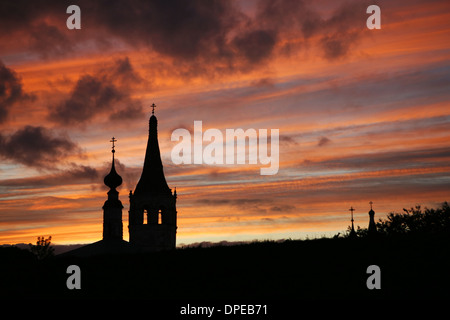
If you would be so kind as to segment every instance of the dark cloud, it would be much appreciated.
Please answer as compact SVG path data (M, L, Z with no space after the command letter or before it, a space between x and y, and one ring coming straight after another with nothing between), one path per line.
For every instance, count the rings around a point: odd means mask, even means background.
M270 78L263 78L256 81L254 81L250 84L252 85L259 88L271 88L275 87L275 81Z
M27 54L37 54L42 58L55 58L60 57L72 52L81 38L87 41L86 37L80 38L81 33L71 33L66 26L66 19L70 15L66 14L66 9L71 3L67 1L36 0L38 1L17 0L15 1L0 1L0 30L2 30L0 37L0 50L5 51L10 50L10 46L14 47L16 43L20 43L26 47ZM1 43L8 43L9 46L2 46Z
M41 0L34 1L18 0L16 1L0 1L0 27L3 36L8 35L29 37L29 44L31 48L37 44L38 40L44 40L41 47L50 48L50 44L71 49L66 40L80 39L89 41L93 40L98 44L104 45L109 42L112 46L115 38L133 47L149 48L161 54L179 59L194 60L200 56L204 57L221 55L227 53L227 33L235 27L242 14L233 1L225 0L204 1L196 0L190 1L174 0L169 3L163 0L147 1L143 0L117 1L106 0L94 1L63 1ZM71 4L77 4L81 9L82 29L74 31L67 31L66 24L67 14L65 9Z
M322 25L323 34L320 41L320 42L325 58L332 60L346 56L349 52L353 45L355 45L362 35L367 29L365 25L366 17L364 14L368 4L364 2L347 3L337 9L329 19L318 23Z
M325 58L331 60L346 56L357 42L367 28L365 26L365 13L368 3L359 1L354 1L346 3L339 7L327 17L322 13L313 7L312 1L276 0L267 0L258 2L258 8L256 17L251 23L254 28L258 28L266 30L274 41L273 48L280 44L280 53L289 54L301 48L305 42L311 44L318 46L322 51ZM259 46L262 54L266 53L270 56L272 47L268 37L265 42L261 41L263 45ZM310 43L314 35L319 40L315 43ZM242 37L241 34L236 37Z
M324 58L335 59L347 55L366 29L365 25L367 2L353 1L344 5L327 17L315 7L312 1L274 0L258 1L255 16L246 15L237 1L221 0L204 1L198 0L187 1L175 0L169 3L163 0L147 1L142 0L118 1L105 0L93 2L84 0L72 2L30 1L17 0L12 4L7 1L0 2L0 29L8 32L2 36L21 37L28 46L27 50L31 50L43 56L50 55L54 57L78 50L95 49L99 50L129 47L136 49L150 50L171 59L170 63L179 74L187 77L205 73L247 71L257 67L265 66L264 62L280 52L289 53L302 47L303 43L308 41L322 49ZM82 10L82 29L74 31L66 28L65 23L68 16L64 11L69 4L77 4Z
M317 44L322 50L324 58L331 60L347 55L352 46L358 41L364 31L367 29L365 25L365 11L369 3L364 1L354 1L346 3L337 8L329 17L322 17L322 14L312 7L312 1L278 0L267 0L259 2L258 12L254 23L263 26L277 35L286 42L281 52L292 52L292 47L298 47L298 44L293 44L285 40L290 38L294 39L301 38L306 41L317 35L321 37Z
M163 0L153 1L147 1L133 0L125 2L119 1L108 1L96 1L91 15L96 22L127 43L136 46L150 47L156 52L179 59L185 59L194 60L200 56L205 57L212 54L216 56L226 51L226 35L236 23L240 14L231 2L227 0L206 1L185 1L179 0L168 2Z
M99 78L89 75L83 75L77 82L70 96L70 98L55 107L51 112L48 119L61 124L65 124L81 123L92 118L92 117L98 113L112 108L112 104L121 100L123 97L122 93L117 88L117 87L106 79Z
M279 136L279 142L282 143L289 145L294 145L298 144L298 143L295 138L295 137L287 135L283 135L283 134Z
M113 121L123 121L136 119L143 118L146 116L141 105L131 105L124 109L119 110L115 112L110 115L109 119Z
M258 2L257 13L253 23L257 25L261 28L264 28L278 34L284 34L285 36L300 37L308 38L319 31L323 22L319 14L310 8L311 1L291 0L263 0Z
M144 80L140 76L135 70L130 61L128 57L127 57L117 59L111 69L105 71L106 73L110 72L110 77L118 81L123 85L128 86L126 85L131 85L139 83Z
M29 35L30 33L29 41L29 45L31 50L38 53L42 58L46 58L57 57L63 56L72 51L74 46L75 41L66 36L59 28L53 25L49 25L46 23L40 23L30 28Z
M141 79L139 75L134 71L127 57L115 61L113 65L95 72L93 75L89 74L84 75L79 78L68 98L52 108L48 117L53 122L63 125L68 125L84 123L90 120L97 115L104 114L108 118L112 120L123 120L132 119L143 115L142 107L139 102L131 98L130 91L130 84L138 83Z
M145 81L135 69L132 64L128 56L124 56L124 57L116 59L110 62L101 65L96 69L91 72L91 76L103 81L113 84L117 87L123 88L123 90L128 89L140 84Z
M329 143L331 140L326 137L321 137L318 143L318 146L323 146Z
M343 36L338 33L334 34L336 35L330 36L324 36L321 40L321 44L324 52L324 56L328 59L334 59L343 56L349 51L350 45L352 41L347 37Z
M254 63L258 63L265 58L269 57L273 50L276 43L276 37L275 33L270 31L264 30L256 30L236 37L233 42L234 46L238 49L238 52L242 53L245 58L248 62Z
M15 132L9 136L0 135L0 157L30 166L46 168L52 166L57 162L72 154L79 152L78 146L67 137L60 135L44 127L39 127L28 126Z
M31 95L25 94L22 88L22 84L19 78L16 73L12 70L6 67L0 59L0 123L5 122L8 116L10 110L12 106L16 103L23 101L32 100L33 98Z
M90 75L85 75L78 80L71 94L70 98L59 105L50 113L50 119L56 122L65 124L81 122L91 118L99 110L103 110L109 107L111 102L120 100L120 94L114 86L94 77Z
M50 1L34 1L20 0L12 1L2 0L0 3L0 26L3 32L11 34L20 30L25 29L30 30L30 27L37 21L41 20L45 17L52 16L58 12L55 10L61 9L65 10L63 2L58 1L52 6Z
M85 180L90 181L96 180L100 177L99 170L97 169L89 166L81 165L74 165L66 171L64 173L63 178L68 180L66 181L87 181Z

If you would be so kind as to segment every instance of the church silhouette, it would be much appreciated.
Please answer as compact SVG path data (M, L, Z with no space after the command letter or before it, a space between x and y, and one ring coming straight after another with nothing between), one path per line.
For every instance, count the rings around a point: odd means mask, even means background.
M149 120L149 131L146 151L142 173L134 191L130 190L129 197L130 204L128 229L129 233L129 242L123 240L123 228L122 213L123 205L119 198L119 192L115 189L123 183L121 176L115 170L115 138L111 138L112 146L112 163L110 172L104 178L104 184L109 187L108 197L103 206L103 239L96 242L65 253L62 255L87 256L104 254L148 252L175 249L176 245L177 219L176 201L177 197L176 188L173 193L167 183L165 177L160 152L157 133L157 119L154 113L155 104L152 104L152 114Z
M373 202L371 201L369 202L370 206L370 211L368 212L369 216L368 236L372 238L376 237L378 235L377 228L374 217L375 216L375 212L373 209ZM348 237L352 239L357 238L358 236L356 230L355 232L354 224L353 213L356 209L352 208L354 206L350 207L349 211L351 211L351 224L350 231Z
M142 173L134 191L130 190L129 195L129 217L128 222L129 242L123 240L123 226L122 215L123 205L119 198L119 192L115 189L123 183L122 177L115 170L115 145L116 139L112 136L112 159L111 170L104 178L104 184L109 187L108 197L103 206L103 239L94 243L67 252L60 255L87 256L104 254L150 252L175 249L176 245L177 221L177 212L176 207L177 195L176 188L173 193L167 183L164 173L159 147L157 126L158 122L154 112L155 104L152 104L152 114L149 120L149 133ZM372 207L373 202L370 203L368 236L376 236L377 230L374 218L375 213ZM349 238L356 238L357 234L354 228L353 212L356 210L351 206L351 225Z

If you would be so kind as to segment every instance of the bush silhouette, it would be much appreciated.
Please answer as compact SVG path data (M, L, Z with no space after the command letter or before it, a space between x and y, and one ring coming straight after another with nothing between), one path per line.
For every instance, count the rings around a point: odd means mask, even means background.
M52 256L54 256L54 250L55 249L50 246L51 242L51 236L50 236L46 239L42 236L43 237L38 237L38 241L37 239L36 245L29 244L30 248L30 251L36 256L38 260L42 260Z

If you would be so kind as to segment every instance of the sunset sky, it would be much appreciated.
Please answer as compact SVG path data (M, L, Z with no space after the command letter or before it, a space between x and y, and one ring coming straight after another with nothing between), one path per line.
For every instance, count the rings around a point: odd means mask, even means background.
M90 243L102 239L102 211L108 189L102 181L111 168L111 136L116 138L116 169L123 179L119 196L123 204L124 239L128 240L128 192L134 189L142 171L152 102L157 104L158 134L164 170L169 187L177 190L178 231L177 243L275 239L330 236L345 232L350 222L350 205L355 208L355 226L368 226L369 201L373 201L377 219L416 205L435 207L450 199L450 1L331 1L228 1L48 1L0 0L0 245L35 242L38 236L51 236L54 244ZM279 172L274 175L260 175L261 164L219 165L172 163L171 150L178 143L171 141L172 132L179 127L193 131L195 121L202 121L204 129L279 129ZM81 30L68 30L66 8L73 3L81 8ZM381 30L368 30L366 8L372 4L381 7Z

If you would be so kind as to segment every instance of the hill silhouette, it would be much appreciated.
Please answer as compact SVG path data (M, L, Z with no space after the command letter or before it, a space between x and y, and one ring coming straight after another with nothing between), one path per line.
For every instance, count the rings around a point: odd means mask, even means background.
M67 257L61 258L56 257L39 262L29 251L13 247L0 249L2 260L1 270L2 298L102 298L175 299L287 299L359 298L450 298L448 288L450 281L447 275L450 265L450 238L442 235L433 237L406 237L394 239L387 238L374 242L365 238L351 240L346 238L305 240L289 240L282 242L265 241L233 246L218 246L206 248L186 248L165 252L125 255L107 255L84 258ZM82 290L70 290L66 289L67 267L73 264L78 265L82 273ZM367 270L368 265L378 265L381 269L381 290L370 290L366 288Z

